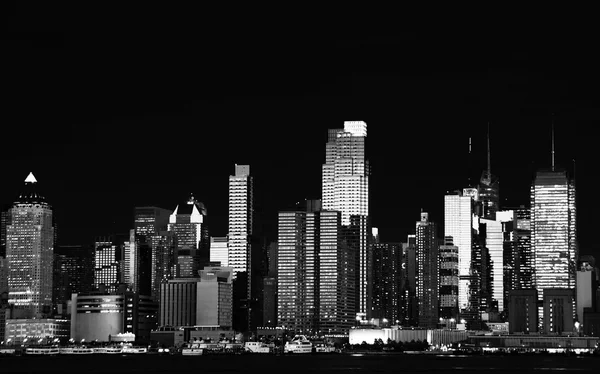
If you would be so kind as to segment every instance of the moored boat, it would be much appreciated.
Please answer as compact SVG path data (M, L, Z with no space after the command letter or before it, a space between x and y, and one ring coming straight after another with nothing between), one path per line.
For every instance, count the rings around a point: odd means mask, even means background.
M82 347L60 347L59 350L59 354L92 354L94 353L94 349L90 347L84 347L86 346Z
M52 347L27 347L25 350L25 354L28 355L56 355L60 353L59 347L54 346Z
M182 355L198 356L203 354L204 349L200 347L200 343L189 343L191 344L186 344L182 347L181 352Z
M284 353L312 353L313 349L313 345L308 339L305 335L295 335L291 341L285 343L284 348Z

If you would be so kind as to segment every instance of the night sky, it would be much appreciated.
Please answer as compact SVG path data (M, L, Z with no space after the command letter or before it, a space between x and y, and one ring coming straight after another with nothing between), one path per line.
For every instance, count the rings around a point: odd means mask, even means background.
M87 9L78 17L67 17L58 9L32 9L3 4L1 45L3 58L0 145L0 203L11 203L31 170L37 178L40 190L54 207L61 244L90 243L96 235L127 231L132 225L133 206L153 205L173 209L192 193L207 206L211 236L226 235L228 178L237 163L251 165L261 229L270 241L276 239L277 210L290 208L297 200L320 197L321 174L328 128L342 128L344 120L363 120L368 124L367 153L372 166L370 213L383 241L403 241L413 231L421 209L430 212L431 219L442 224L444 192L467 186L469 174L475 182L486 166L486 131L490 122L492 172L500 178L502 204L509 207L528 204L530 185L536 169L551 167L551 123L554 116L556 164L572 170L576 161L580 253L600 255L593 233L598 226L599 202L593 188L598 173L595 130L599 119L599 75L591 34L578 30L564 31L449 28L423 27L373 35L303 32L295 24L270 26L204 15L195 20L186 9L128 9L117 12ZM472 138L471 167L468 161L468 137Z

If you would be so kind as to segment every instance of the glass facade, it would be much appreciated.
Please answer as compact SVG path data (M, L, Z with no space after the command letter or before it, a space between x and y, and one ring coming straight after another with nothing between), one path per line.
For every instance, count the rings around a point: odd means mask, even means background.
M531 244L534 255L535 276L534 281L539 300L543 300L545 289L559 288L574 289L576 280L576 260L577 256L576 229L575 182L569 179L566 171L539 171L536 175L531 191ZM543 319L543 315L538 316Z
M344 121L344 129L329 129L326 147L326 159L322 167L322 204L323 210L337 211L341 212L341 225L351 226L351 216L364 217L365 223L369 213L369 179L370 169L368 161L365 157L365 148L367 132L367 124L363 121ZM368 279L369 269L369 254L367 235L369 235L369 229L366 224L359 229L359 234L364 236L364 240L359 239L358 257L357 261L358 271L358 297L357 312L366 315L371 313L369 286L373 280Z
M535 256L535 283L540 299L543 295L543 290L547 288L575 288L575 263L576 257L575 234L575 215L574 184L568 181L566 173L559 172L538 173L532 191L532 245Z
M51 313L52 303L54 237L53 216L52 208L36 190L37 182L31 173L25 181L25 187L10 209L6 229L6 256L8 263L8 303L14 305L15 313L22 314L26 318L40 318Z
M405 271L402 267L402 253L403 251L401 243L374 243L373 248L373 289L372 294L373 318L381 319L385 318L389 321L402 321L404 317L403 310L403 292Z
M445 224L445 229L444 236L452 236L454 245L458 247L459 291L459 309L464 309L468 306L469 294L469 284L472 242L473 214L473 198L470 196L464 196L459 190L455 193L446 195L444 204Z

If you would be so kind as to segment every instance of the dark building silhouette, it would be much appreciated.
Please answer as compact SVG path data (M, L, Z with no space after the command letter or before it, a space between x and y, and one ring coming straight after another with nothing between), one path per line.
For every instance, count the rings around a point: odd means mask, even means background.
M414 234L409 234L407 238L407 242L403 244L403 267L405 270L405 275L403 291L404 303L404 312L403 326L417 326L418 322L418 304L416 291L417 283L417 269L416 246L416 238Z
M392 323L400 322L403 318L403 283L405 276L405 271L402 267L402 243L373 243L373 299L372 303L373 307L373 318L381 320L386 319Z
M509 291L508 301L509 313L509 333L534 333L538 331L537 320L538 322L537 291L534 289L523 289L519 290L513 290Z
M93 289L94 275L94 250L93 245L60 245L55 248L54 258L53 295L54 313L65 316L66 312L67 303L71 298L71 293L83 294L90 293Z

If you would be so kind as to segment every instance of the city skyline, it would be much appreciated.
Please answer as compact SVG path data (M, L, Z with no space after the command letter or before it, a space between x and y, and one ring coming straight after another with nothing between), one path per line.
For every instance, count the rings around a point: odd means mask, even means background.
M102 32L82 28L78 34L56 25L53 32L42 31L5 33L10 76L6 76L5 87L13 95L2 104L9 129L1 130L3 179L0 189L0 203L11 204L29 171L34 174L57 219L59 244L86 244L98 236L131 230L135 206L155 206L172 210L191 193L206 205L211 236L219 237L227 235L228 178L236 164L250 165L253 174L258 227L274 241L278 211L292 207L297 200L320 198L327 129L342 127L345 120L363 120L370 126L365 153L371 165L369 214L384 243L406 241L421 210L429 212L431 221L443 226L445 192L467 187L467 173L477 182L487 163L486 125L490 124L492 173L499 178L501 208L529 204L529 192L536 170L551 167L551 125L554 112L556 164L571 169L576 159L578 232L581 254L599 255L593 236L599 202L591 191L597 168L593 153L594 140L587 129L597 123L597 73L589 67L583 38L569 44L549 32L545 38L484 33L474 35L452 30L440 33L409 31L385 37L293 37L283 46L274 40L243 38L225 44L205 39L197 32L136 35L133 23L128 28ZM202 53L186 52L197 37L202 43ZM83 205L95 212L83 222L79 217ZM237 55L254 56L239 69ZM473 164L467 162L468 139L472 140ZM29 148L23 152L23 135L36 134L25 143ZM154 58L147 58L148 51L156 51ZM553 59L545 50L552 45Z

